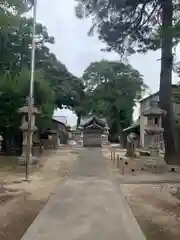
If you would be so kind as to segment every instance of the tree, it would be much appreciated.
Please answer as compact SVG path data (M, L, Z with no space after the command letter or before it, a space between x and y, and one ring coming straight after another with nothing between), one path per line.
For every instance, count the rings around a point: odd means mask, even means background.
M18 114L18 109L24 105L26 101L26 97L28 96L29 89L29 85L30 73L28 70L24 69L21 73L14 77L10 75L6 74L7 75L1 75L0 88L1 95L0 102L1 107L0 112L0 132L3 133L3 137L7 144L5 145L7 152L11 147L10 143L14 138L20 132L19 128L21 123L21 117L19 113ZM47 121L47 119L52 119L52 115L55 107L54 97L52 89L48 83L44 78L43 74L40 72L36 72L35 76L34 93L36 105L40 112L40 116L37 117L42 121L38 121L38 127L42 128L44 124L43 120ZM48 113L45 107L49 106Z
M78 127L81 121L82 116L84 116L88 114L88 110L86 104L87 103L86 100L87 100L86 98L87 96L85 92L85 88L82 79L77 79L74 83L74 90L71 90L71 94L73 97L73 106L71 106L71 108L75 113L77 117L77 125Z
M25 12L29 11L34 4L34 0L4 0L0 2L0 22L1 32L3 31L7 33L9 31L9 27L14 26L18 27L20 19L21 19L21 14L25 13Z
M90 112L107 118L110 128L110 133L112 137L112 140L116 141L120 132L121 131L132 123L132 119L133 109L136 103L136 101L140 99L142 91L144 90L145 86L143 82L143 78L137 70L133 69L131 65L126 65L118 61L114 61L110 62L105 60L101 60L103 61L91 63L89 67L84 71L83 78L85 86L86 96L87 100L86 107Z
M121 0L123 1L115 0L104 0L100 1L94 0L78 0L78 4L76 10L78 17L86 17L93 16L93 25L90 33L92 33L93 29L97 29L100 39L107 43L107 50L109 51L114 50L121 54L132 54L136 52L145 52L149 50L155 50L161 47L161 63L160 86L160 108L164 110L167 114L163 115L162 119L162 123L164 130L165 152L165 159L168 163L175 164L179 163L177 159L178 149L175 133L175 123L173 114L171 86L172 70L172 61L173 59L172 48L179 40L179 23L180 3L176 0Z
M42 24L38 23L36 25L36 61L35 65L36 69L43 70L45 79L48 81L55 92L55 99L56 103L60 108L64 105L71 107L75 104L74 99L72 95L78 94L76 87L80 89L78 84L80 84L80 80L71 74L63 64L57 60L56 56L52 53L50 51L46 44L54 44L54 38L48 35L47 29ZM12 25L9 29L8 35L0 32L0 41L1 43L0 48L1 52L0 61L0 70L5 73L9 73L14 76L23 70L23 68L27 68L30 70L32 35L32 28L33 20L22 17L20 21L19 29L18 29Z
M32 41L32 33L33 19L29 19L22 17L19 21L19 28L13 25L9 27L8 33L0 32L0 40L1 44L0 48L1 50L0 65L0 69L4 71L8 71L12 73L12 74L16 74L21 71L23 67L30 68L31 55ZM46 67L44 63L50 55L50 51L44 44L48 43L54 44L54 38L48 35L46 27L41 24L37 23L36 26L36 68Z
M19 129L21 118L20 114L16 111L25 103L29 90L30 66L32 43L32 20L21 15L20 5L12 5L18 1L12 0L4 2L3 8L1 9L6 15L6 23L0 29L0 49L1 53L0 58L0 103L1 107L0 112L0 132L4 135L5 144L4 146L6 151L10 150L12 141L17 143L19 140L20 131ZM79 79L69 72L65 65L58 61L55 55L51 53L46 44L54 44L54 38L49 35L45 26L37 22L36 27L36 56L35 71L34 94L35 105L37 106L41 114L36 119L36 123L40 132L47 128L51 127L52 117L53 112L56 107L61 107L65 106L74 110L79 103L79 94L83 94L82 81ZM27 3L27 1L20 0L19 2ZM14 141L15 136L18 136L18 140ZM29 8L32 5L28 5ZM7 7L7 12L5 11Z
M52 53L50 51L46 44L53 44L55 41L53 37L48 35L47 29L41 24L37 23L36 26L36 69L43 69L45 78L49 80L51 86L55 92L55 101L58 107L62 109L62 106L67 106L71 108L77 104L76 97L77 99L82 87L80 78L79 79L69 72L65 65L58 61L55 55ZM16 58L16 69L24 67L30 67L31 46L32 38L31 30L33 22L31 19L22 18L20 28L17 33L13 33L13 37L16 44L11 44L16 47L13 52L17 51L16 56L21 57L17 60Z
M33 6L34 2L34 0L17 0L19 1L15 0L5 0L1 2L1 8L7 10L9 10L10 12L10 9L15 11L12 12L15 14L19 12L24 12L28 10Z

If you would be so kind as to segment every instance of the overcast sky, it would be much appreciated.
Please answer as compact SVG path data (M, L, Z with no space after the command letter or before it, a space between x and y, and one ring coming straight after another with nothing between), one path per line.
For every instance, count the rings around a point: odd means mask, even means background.
M76 18L74 9L75 5L75 0L38 0L37 20L46 26L48 30L49 34L55 37L55 44L49 48L56 54L57 58L74 74L78 76L81 76L86 67L93 61L97 61L102 59L113 60L118 60L119 58L117 54L113 53L100 52L104 45L98 40L97 36L92 37L88 37L87 33L91 25L91 20L89 19L80 20ZM145 55L135 55L129 58L129 62L134 68L138 69L143 76L146 84L151 88L152 92L157 91L159 86L160 60L159 62L160 54L157 52L150 52ZM71 125L75 124L76 118L70 112L62 111L55 114L68 115L68 123ZM177 81L176 77L174 77L174 81Z

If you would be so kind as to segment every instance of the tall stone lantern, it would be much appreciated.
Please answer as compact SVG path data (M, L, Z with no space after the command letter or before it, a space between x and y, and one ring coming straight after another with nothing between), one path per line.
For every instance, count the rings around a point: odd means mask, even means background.
M22 114L22 119L20 129L22 132L23 137L22 144L22 154L19 158L19 163L20 165L24 165L26 160L27 143L28 131L28 106L26 105L20 108L19 108L18 112ZM37 108L33 106L32 111L32 118L31 133L30 138L31 146L32 148L32 140L33 134L36 130L37 132L37 127L35 125L35 116L39 113ZM33 164L37 162L37 160L33 155L32 157L32 152L31 155L29 164Z
M151 106L151 108L143 113L143 115L147 117L147 124L145 127L145 131L148 137L149 136L151 140L150 143L149 141L150 156L154 157L158 157L160 152L160 144L162 136L164 130L161 126L161 118L163 113L161 109L157 106Z

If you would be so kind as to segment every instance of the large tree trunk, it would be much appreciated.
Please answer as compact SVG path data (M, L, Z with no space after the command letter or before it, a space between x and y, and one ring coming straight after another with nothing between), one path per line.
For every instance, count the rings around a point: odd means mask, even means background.
M162 119L162 126L164 129L165 156L165 161L169 164L179 164L178 157L178 153L177 140L175 132L175 122L173 110L172 97L172 65L173 61L172 48L172 19L173 11L172 0L161 0L162 10L162 26L161 59L161 63L160 86L160 108L165 110Z
M81 114L77 114L77 128L79 126L81 121L81 116L82 118Z

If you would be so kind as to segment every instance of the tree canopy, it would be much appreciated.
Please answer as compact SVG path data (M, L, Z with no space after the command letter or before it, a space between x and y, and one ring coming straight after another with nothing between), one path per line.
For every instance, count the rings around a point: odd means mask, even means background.
M5 139L10 139L20 132L19 128L21 117L18 112L18 108L25 104L29 91L30 69L32 42L32 33L33 19L24 17L23 13L32 7L34 1L30 0L23 0L19 1L11 0L7 0L1 3L0 9L1 11L0 18L2 18L0 32L0 97L0 103L1 107L0 112L0 131L3 135ZM50 44L54 44L55 40L54 37L48 35L47 28L40 23L36 23L36 52L35 71L34 94L34 101L41 113L37 118L37 124L40 131L50 126L54 109L58 107L62 108L64 106L73 109L78 106L80 97L83 93L83 86L81 80L68 71L65 65L61 63L49 49Z
M179 1L175 0L166 1L160 0L141 0L143 1L135 0L106 0L99 1L95 0L74 0L78 3L76 7L76 13L79 18L88 17L93 17L93 23L92 27L89 32L89 34L93 34L93 30L98 30L99 38L107 43L108 47L107 50L114 50L121 54L127 53L132 54L136 52L145 52L149 50L155 50L161 47L161 38L164 33L162 27L162 18L163 8L166 2L172 2L173 6L173 28L169 29L167 28L165 29L167 36L171 31L173 35L173 43L176 44L178 43L180 37L179 32L179 15L180 5Z
M0 2L0 23L1 31L8 32L9 27L11 28L12 24L14 26L18 26L20 18L20 15L29 11L34 4L34 0L4 0Z
M179 163L179 152L180 154L175 128L175 123L172 102L172 78L173 48L179 41L179 30L180 2L176 0L101 0L101 1L95 0L77 0L76 13L79 18L87 17L92 17L92 27L89 33L90 35L96 28L100 39L107 44L106 50L110 51L113 50L120 54L126 56L138 52L146 52L150 50L154 50L161 49L161 64L160 85L160 89L159 93L160 99L159 105L161 109L165 110L166 114L162 116L162 126L164 129L165 155L165 159L168 163L175 164Z
M143 82L143 78L140 73L136 70L130 65L126 65L121 62L117 61L109 61L103 60L99 62L95 62L91 63L85 71L82 78L84 82L86 95L86 101L84 102L85 108L89 113L96 114L107 118L110 128L111 140L116 140L120 132L123 129L129 126L132 122L133 109L136 103L141 97L141 93L146 87Z

